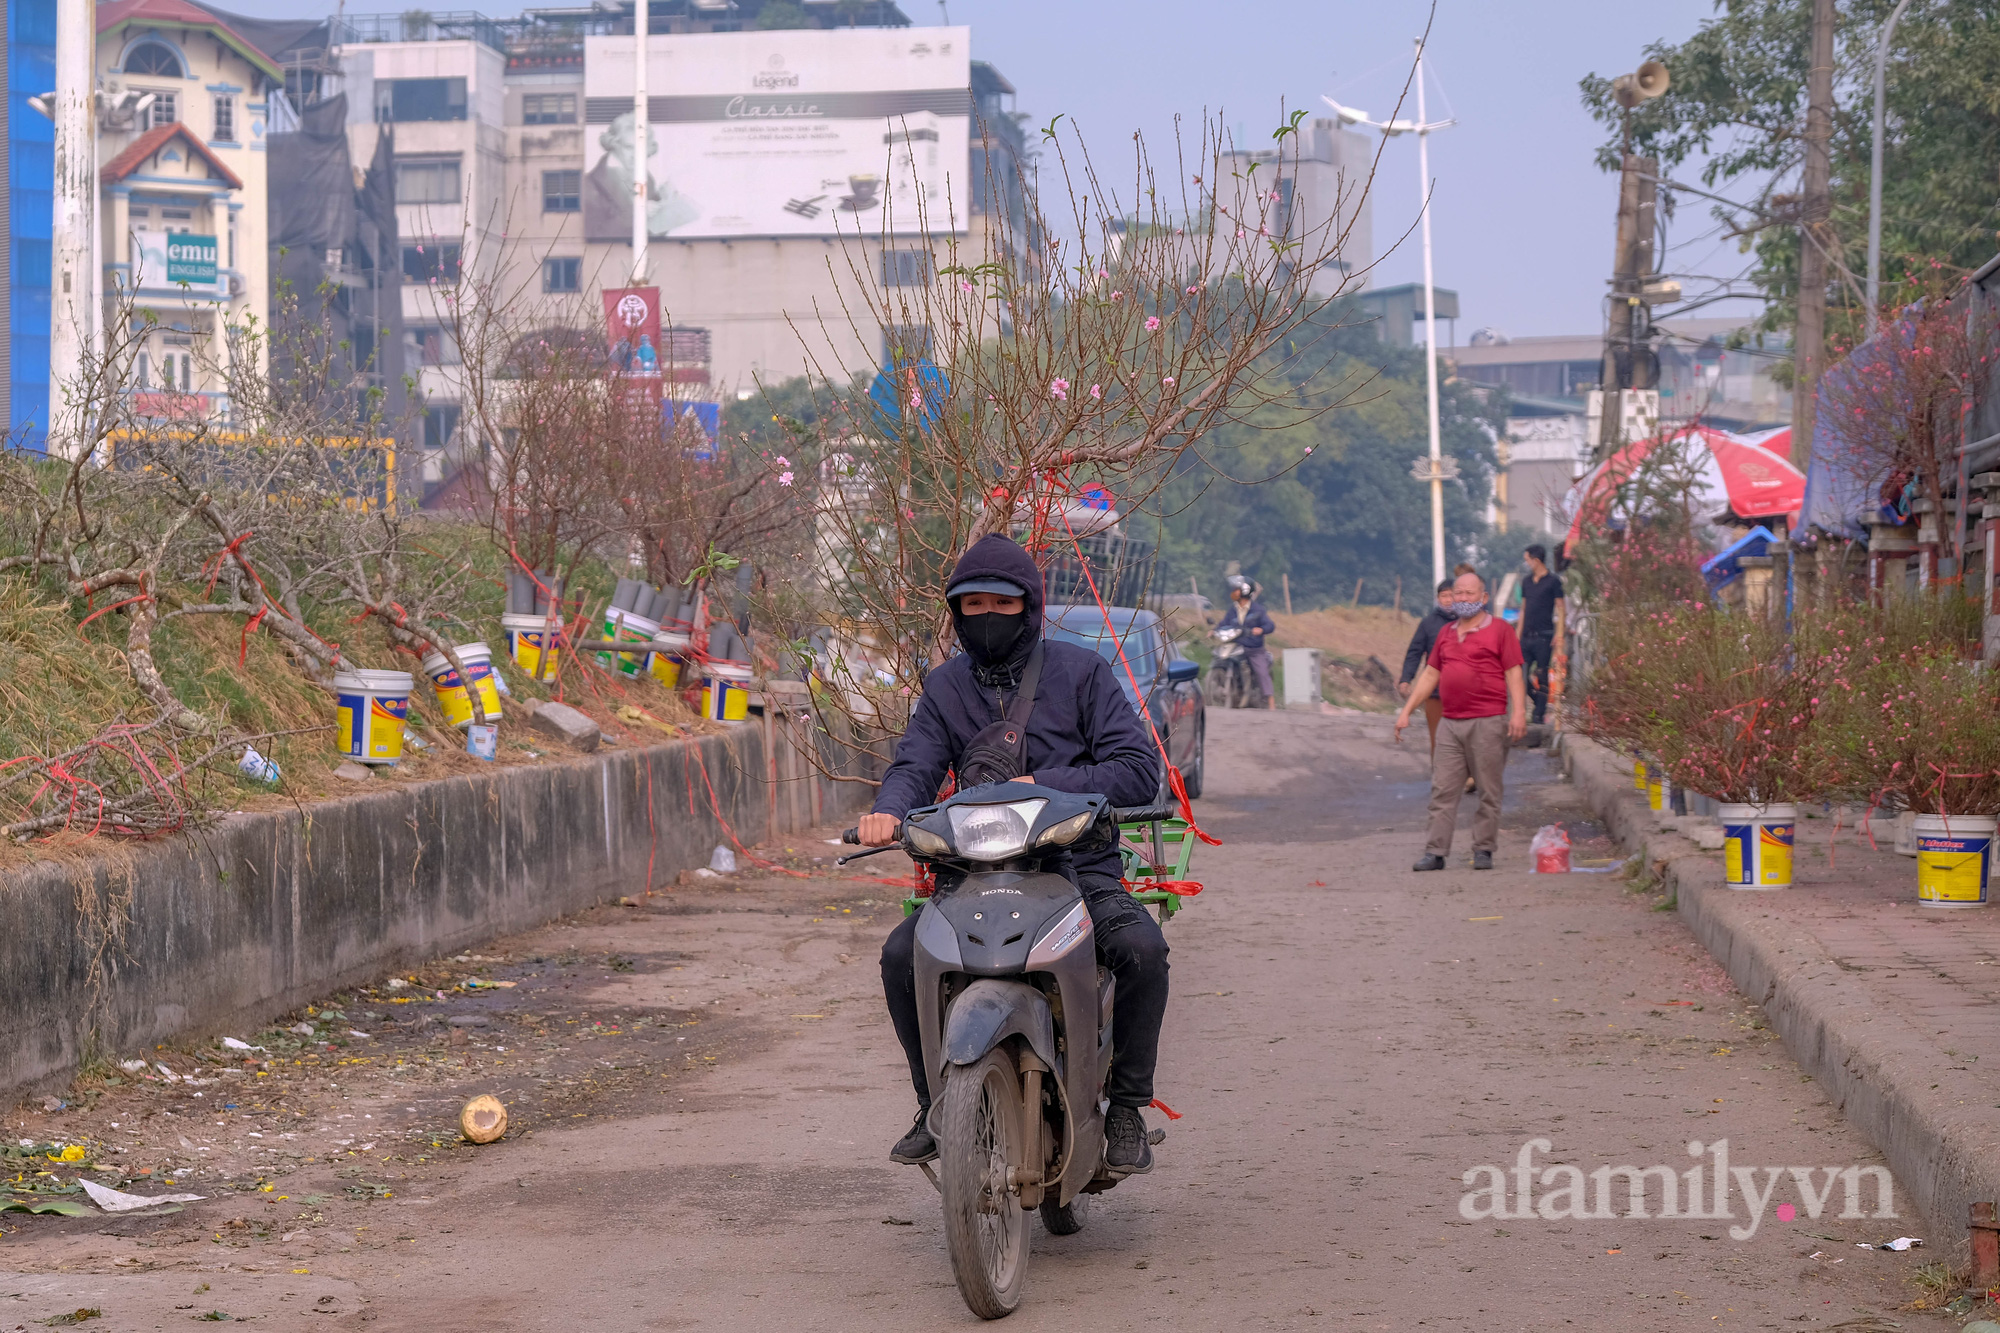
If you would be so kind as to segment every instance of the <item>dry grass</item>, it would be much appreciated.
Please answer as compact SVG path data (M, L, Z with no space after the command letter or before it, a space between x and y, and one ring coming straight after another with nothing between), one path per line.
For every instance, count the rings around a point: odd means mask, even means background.
M300 673L271 636L258 632L245 636L238 617L187 617L167 622L154 633L154 648L163 676L180 700L240 736L290 731L255 746L279 764L284 777L273 789L236 774L237 746L194 779L191 799L209 810L277 808L351 794L357 785L333 776L344 757L336 747L334 697ZM86 743L114 721L145 722L157 712L134 686L121 652L127 625L121 612L79 625L88 612L50 588L12 577L0 580L0 760L62 754ZM682 735L722 729L650 677L624 678L578 663L566 664L558 683L533 683L505 657L498 590L476 585L460 641L485 640L514 696L504 703L497 762L509 764L559 760L549 740L528 730L526 701L558 697L589 715L617 742L636 745L655 744ZM416 661L391 653L373 628L313 619L315 632L341 644L343 655L356 666L409 670L417 677L408 729L429 748L406 747L402 764L376 773L375 782L406 783L483 770L485 762L465 753L462 733L449 729ZM28 843L0 845L0 867L109 850L110 839L66 833ZM27 782L0 798L0 824L21 817L37 783ZM653 720L620 718L620 708L637 708Z
M1352 664L1364 663L1369 656L1377 657L1392 673L1399 670L1401 661L1418 620L1408 613L1377 606L1335 607L1289 615L1275 611L1272 616L1278 627L1273 647L1318 647L1330 657Z

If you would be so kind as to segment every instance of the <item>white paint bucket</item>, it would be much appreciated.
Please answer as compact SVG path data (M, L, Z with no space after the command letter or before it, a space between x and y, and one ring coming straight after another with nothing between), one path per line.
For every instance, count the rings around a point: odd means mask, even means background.
M1918 903L1923 906L1944 909L1986 906L1996 824L1995 816L1915 814L1911 821L1918 862Z

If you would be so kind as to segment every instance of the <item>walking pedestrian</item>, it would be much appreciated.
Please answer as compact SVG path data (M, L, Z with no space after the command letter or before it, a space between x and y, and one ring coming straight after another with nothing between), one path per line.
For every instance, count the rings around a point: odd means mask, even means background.
M1407 648L1397 689L1399 696L1408 698L1412 683L1429 655L1440 630L1452 622L1452 579L1444 579L1437 584L1434 604L1421 619ZM1442 715L1442 702L1434 694L1422 704L1429 735L1431 754L1435 756L1438 728Z
M1522 609L1520 619L1520 642L1530 698L1533 702L1533 722L1544 723L1550 691L1550 676L1553 651L1563 636L1566 606L1562 581L1547 565L1547 551L1539 543L1525 547L1524 554L1527 576L1522 585Z
M1395 720L1394 733L1398 743L1413 710L1437 690L1444 706L1432 763L1432 783L1425 850L1413 871L1443 870L1453 840L1457 811L1468 775L1476 781L1479 803L1473 822L1473 869L1491 869L1497 843L1504 768L1510 743L1526 735L1527 708L1521 647L1510 626L1488 613L1488 589L1478 573L1464 573L1453 581L1452 625L1438 634L1430 655Z

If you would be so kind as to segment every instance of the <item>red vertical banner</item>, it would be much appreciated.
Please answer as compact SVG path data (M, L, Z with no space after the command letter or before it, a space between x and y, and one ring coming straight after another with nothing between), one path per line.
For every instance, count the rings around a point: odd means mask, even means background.
M602 290L607 330L607 347L613 375L658 378L661 372L661 315L658 287L634 287Z

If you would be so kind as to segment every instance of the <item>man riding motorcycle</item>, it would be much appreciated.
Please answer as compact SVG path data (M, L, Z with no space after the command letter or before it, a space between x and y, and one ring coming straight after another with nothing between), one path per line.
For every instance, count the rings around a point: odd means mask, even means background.
M1106 660L1086 647L1042 638L1044 587L1041 572L1019 544L996 533L968 548L947 585L946 599L963 652L932 670L872 809L859 823L859 841L866 846L888 846L906 812L933 803L949 771L961 789L982 782L1012 780L1079 794L1103 794L1114 807L1142 806L1155 800L1162 776L1158 751ZM1168 996L1168 947L1157 922L1122 888L1119 852L1113 847L1078 855L1064 871L1078 885L1092 917L1100 960L1116 976L1113 1021L1115 1051L1107 1084L1106 1165L1116 1174L1144 1173L1154 1164L1141 1109L1151 1103L1158 1039ZM891 931L880 956L885 994L896 1033L905 1050L920 1104L913 1125L892 1150L891 1160L909 1165L933 1160L939 1151L926 1122L931 1103L923 1061L913 966L914 914Z
M1257 587L1243 575L1231 575L1227 580L1231 603L1217 628L1240 626L1244 632L1246 659L1266 708L1274 707L1271 660L1265 641L1267 635L1275 632L1276 627L1264 605L1256 596Z

